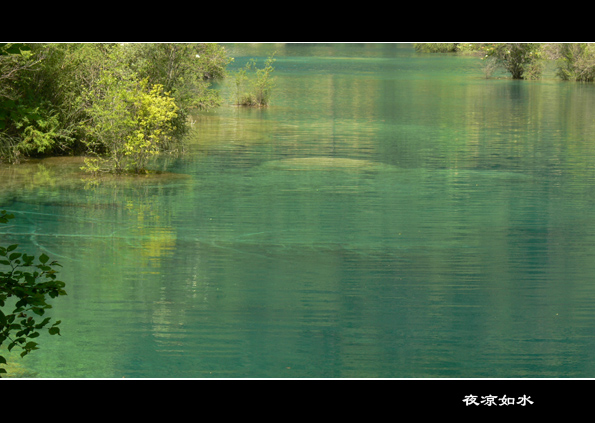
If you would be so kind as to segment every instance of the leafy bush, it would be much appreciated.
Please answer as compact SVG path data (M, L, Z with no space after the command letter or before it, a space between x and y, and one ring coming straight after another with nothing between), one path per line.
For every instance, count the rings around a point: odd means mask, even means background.
M178 109L177 116L172 122L175 137L178 138L187 132L188 128L186 124L188 117L192 110L207 110L220 106L221 100L218 91L212 89L212 81L225 78L226 73L225 68L232 59L228 58L223 47L212 43L131 43L122 45L122 51L126 66L136 73L138 79L147 79L150 84L160 84L174 99Z
M455 52L457 51L457 47L459 43L415 43L414 46L415 50L422 53L440 53Z
M52 116L42 116L46 113L42 112L30 92L22 82L28 80L30 71L37 68L39 61L32 58L31 49L23 44L0 43L0 142L3 160L15 162L22 151L34 151L38 146L42 151L51 144L51 139L45 136L44 130L49 128L50 132L54 129Z
M129 171L137 173L145 172L148 160L160 151L160 144L172 136L173 122L177 115L177 107L173 98L163 91L163 86L156 84L151 86L146 79L138 81L133 73L120 69L104 71L93 89L85 93L90 105L89 112L92 124L87 128L91 150L104 152L105 159L99 158L94 161L88 161L83 169L96 173L100 161L107 165L106 169L118 173Z
M537 43L489 43L480 47L481 51L485 51L485 58L493 60L495 64L510 73L513 79L538 79L541 75L543 64L541 57L541 45Z
M591 82L595 80L595 46L590 43L561 43L557 45L557 75L563 80L586 82Z
M22 349L21 358L39 347L38 343L32 340L40 336L40 330L47 327L50 335L60 335L59 320L48 326L51 321L50 317L44 318L41 322L37 322L34 315L43 316L46 310L52 307L47 301L47 297L54 298L61 295L66 295L64 282L57 280L55 267L60 265L55 261L49 262L49 257L44 254L40 255L37 263L33 263L36 257L15 251L19 246L15 244L7 247L0 247L0 264L9 268L5 271L0 271L0 347L5 342L9 342L7 349L11 351L16 345ZM11 296L17 300L12 307L12 312L6 313L2 310ZM0 223L4 223L15 217L3 210L0 214ZM0 355L0 364L6 365L6 358ZM0 374L6 374L6 369L0 368ZM24 271L25 268L38 269L31 271Z
M233 100L236 105L255 107L265 107L269 105L274 87L274 79L271 74L274 70L273 63L276 62L272 55L266 60L263 68L258 68L255 59L251 59L246 66L235 73L234 77L235 87L234 86Z
M541 77L544 61L542 46L540 43L473 43L465 42L463 43L425 43L415 44L416 51L425 52L448 52L455 51L458 53L470 55L481 55L484 62L483 69L486 77L490 77L493 72L498 69L502 69L510 73L513 79L537 79Z

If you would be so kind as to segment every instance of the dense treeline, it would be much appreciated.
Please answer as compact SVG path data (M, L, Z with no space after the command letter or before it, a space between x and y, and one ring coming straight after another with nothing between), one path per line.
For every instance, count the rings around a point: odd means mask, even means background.
M0 48L0 158L4 161L16 161L23 156L77 154L95 155L96 159L87 161L87 169L92 171L109 170L117 172L131 171L135 172L144 171L148 158L160 151L175 150L187 129L187 118L192 109L206 110L221 104L219 93L212 89L212 82L224 77L226 67L231 60L221 45L200 43L186 44L165 43L155 44L37 44L19 44L1 43Z
M591 43L417 43L414 48L420 52L438 52L445 53L452 52L477 54L481 56L485 64L484 68L488 77L497 68L503 69L509 73L513 79L536 79L540 78L546 60L554 61L556 66L556 75L563 80L585 82L593 82L595 78L595 44Z

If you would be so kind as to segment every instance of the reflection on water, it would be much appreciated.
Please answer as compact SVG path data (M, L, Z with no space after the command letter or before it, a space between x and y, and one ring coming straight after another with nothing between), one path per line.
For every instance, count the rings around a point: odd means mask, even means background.
M276 49L277 88L271 108L253 111L229 106L196 116L186 155L154 164L166 173L144 177L91 180L80 173L77 158L45 160L0 169L4 184L0 195L2 206L18 217L1 229L4 244L16 242L29 251L44 252L61 262L69 296L55 300L52 314L63 321L60 339L44 338L41 349L23 359L22 364L41 377L595 377L593 283L595 246L593 121L588 113L595 94L592 85L565 83L547 77L541 81L486 80L471 57L418 54L408 45L334 45L229 45L238 67L251 57L265 58Z

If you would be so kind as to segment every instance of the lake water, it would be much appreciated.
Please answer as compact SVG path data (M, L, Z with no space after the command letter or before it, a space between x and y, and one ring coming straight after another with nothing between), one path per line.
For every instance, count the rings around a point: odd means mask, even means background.
M269 109L245 109L225 105L214 111L196 115L185 156L162 158L156 165L171 173L161 177L95 181L82 176L77 159L52 159L2 168L1 207L14 213L17 218L0 228L3 246L18 242L23 251L47 254L64 265L60 274L69 295L54 300L50 316L62 320L61 337L42 335L39 350L17 361L27 375L46 378L587 378L595 377L595 147L595 85L558 81L551 71L540 81L514 81L501 74L486 80L478 58L445 54L417 54L410 44L247 45L228 45L235 70L254 57L261 63L276 50L276 88ZM228 96L228 84L219 88Z

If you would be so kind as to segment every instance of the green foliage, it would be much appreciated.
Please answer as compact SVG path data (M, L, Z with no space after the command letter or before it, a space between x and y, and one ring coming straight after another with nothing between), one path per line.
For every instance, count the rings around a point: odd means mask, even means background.
M538 43L465 43L457 43L457 52L465 54L472 54L481 55L484 62L484 71L488 77L495 69L500 68L511 74L513 79L538 79L541 75L543 68L542 45Z
M37 146L43 150L48 145L48 140L44 133L45 128L54 129L52 119L39 106L36 99L24 87L23 81L28 80L31 70L38 68L39 60L35 58L30 48L22 44L1 43L0 48L0 153L2 159L12 162L16 161L21 152L26 150L31 151Z
M424 43L415 45L416 50L422 52L445 52L456 51L457 53L482 56L484 63L484 71L487 78L497 69L501 69L509 73L513 79L540 79L543 69L545 57L542 43L473 43L465 42L463 43Z
M225 78L225 69L231 59L227 57L224 48L216 44L208 43L147 43L139 44L123 44L122 49L127 66L134 71L139 79L146 79L151 84L163 85L164 91L169 92L174 99L178 110L177 118L172 121L175 136L179 138L188 130L186 123L188 115L193 110L208 110L219 106L221 101L218 91L212 89L212 81Z
M245 91L246 89L245 87L248 80L247 71L248 66L240 69L233 74L234 86L233 97L232 101L237 105L242 104L242 100L246 95Z
M84 141L87 127L90 121L88 110L91 105L84 97L84 92L94 88L102 71L111 65L115 56L112 52L118 48L116 44L105 44L69 43L67 44L33 44L33 51L43 60L28 88L32 91L35 97L46 104L51 105L58 124L58 130L54 131L53 138L54 144L50 154L59 154L65 152L79 154L83 152L87 146Z
M109 45L95 44L33 44L19 49L19 54L15 54L0 56L0 70L4 77L0 79L0 145L10 148L3 156L12 161L20 155L27 156L79 151L83 145L80 141L84 131L85 123L88 119L86 112L87 105L81 101L81 91L92 85L100 69L108 59Z
M208 95L202 90L209 85L200 85L201 81L221 79L225 77L225 67L232 60L226 57L224 48L216 44L194 43L140 43L122 44L123 54L128 66L141 78L148 78L150 83L163 85L165 90L181 94L187 91Z
M481 56L484 63L484 71L487 78L497 69L501 69L510 73L513 79L538 79L541 75L543 67L542 52L542 48L541 44L531 43L456 43L456 52L463 54Z
M0 264L9 270L0 271L0 346L8 342L7 350L11 351L16 347L22 348L21 358L37 348L39 344L32 340L40 337L40 331L45 328L50 335L60 335L59 320L50 325L52 318L46 317L40 321L36 320L38 316L44 316L46 310L52 307L47 301L47 297L54 298L66 294L64 289L65 283L56 279L56 266L61 266L55 261L51 261L47 255L41 254L36 263L34 256L23 253L17 251L18 245L14 244L7 247L0 247ZM6 223L15 216L7 213L3 209L0 213L0 223ZM10 308L11 312L6 311L8 298L16 300ZM0 364L6 365L6 358L0 355ZM6 369L0 367L0 374L6 374Z
M107 161L117 169L123 170L128 167L140 170L147 164L145 158L153 154L155 145L159 144L159 151L176 150L188 128L187 118L192 109L207 110L221 103L217 90L212 89L212 81L225 77L225 67L231 60L221 45L206 43L181 44L175 43L145 44L100 44L96 43L22 44L0 43L0 159L13 162L24 156L72 154L108 154ZM126 156L126 165L114 164L115 143L107 142L119 133L127 134L136 130L136 141L129 137L123 142L128 146L127 155L119 151L115 154ZM106 95L118 103L113 111L98 112L99 105L109 107ZM110 114L115 127L102 125ZM114 94L119 90L132 90L130 95ZM114 110L122 111L126 110L119 121ZM176 111L173 117L171 102L165 98L174 100ZM108 75L118 80L117 84L108 80ZM100 123L100 128L91 128L96 122Z
M170 138L173 128L173 121L177 115L177 107L173 98L163 91L163 86L158 84L152 85L146 80L137 81L133 73L106 71L100 77L95 87L86 94L91 105L89 112L92 123L89 127L89 136L99 144L108 158L104 161L112 171L119 173L126 171L138 173L146 171L146 166L149 159L160 151L160 143ZM99 165L98 161L88 161L84 169L96 173Z
M30 51L30 47L25 44L21 43L0 43L0 56L5 55L22 54L22 52L26 51Z
M513 79L536 79L540 77L542 69L541 50L541 44L537 43L490 43L481 47L485 54L485 58L492 58L496 64L503 68L510 73Z
M245 67L237 71L234 75L235 87L234 85L233 100L236 105L255 107L265 107L269 105L274 85L274 79L272 76L274 69L273 64L275 60L273 55L266 60L263 68L258 68L255 59L249 60Z
M41 105L34 107L27 104L23 104L14 108L11 114L12 115L14 124L17 129L22 129L21 134L21 140L17 147L22 153L29 154L42 153L46 150L50 150L54 146L54 141L59 135L59 124L58 115L50 109Z
M595 46L591 43L562 43L556 45L557 51L554 53L557 58L557 76L564 80L570 81L591 82L595 80Z
M414 46L415 50L422 53L440 53L455 52L457 51L457 47L459 43L415 43Z

